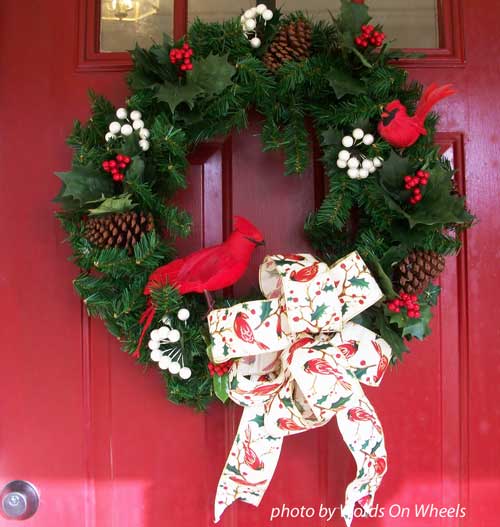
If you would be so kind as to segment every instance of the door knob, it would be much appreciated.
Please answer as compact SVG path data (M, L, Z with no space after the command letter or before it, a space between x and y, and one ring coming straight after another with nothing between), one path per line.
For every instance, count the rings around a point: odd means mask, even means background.
M35 514L39 505L39 495L37 490L34 485L26 481L16 480L7 484L2 490L0 497L2 515L6 518L14 520L24 520L29 518Z

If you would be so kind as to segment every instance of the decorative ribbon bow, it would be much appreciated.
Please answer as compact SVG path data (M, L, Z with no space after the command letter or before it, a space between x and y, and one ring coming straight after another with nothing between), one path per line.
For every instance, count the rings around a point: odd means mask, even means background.
M270 482L279 458L283 437L325 425L335 414L342 435L356 462L357 476L348 486L342 514L349 527L356 502L369 513L377 489L387 468L387 458L381 424L360 383L377 387L389 363L391 352L390 346L370 330L348 321L382 298L382 293L360 256L353 252L330 268L309 254L267 256L260 268L260 287L267 300L249 302L213 311L209 316L209 327L213 342L212 353L214 362L224 362L232 358L240 358L229 371L229 396L234 402L245 407L235 440L218 484L215 505L215 522L226 508L237 499L258 506Z

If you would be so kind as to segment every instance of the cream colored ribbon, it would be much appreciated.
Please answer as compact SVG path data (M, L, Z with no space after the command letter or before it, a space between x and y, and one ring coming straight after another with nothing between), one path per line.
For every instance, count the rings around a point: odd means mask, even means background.
M244 409L236 436L218 485L215 502L215 522L226 508L237 499L258 506L271 480L278 461L284 436L303 432L327 424L335 415L344 440L356 461L357 477L348 485L342 514L348 527L352 521L354 508L358 503L367 513L371 509L375 493L388 467L382 425L360 385L378 386L389 363L392 351L387 342L368 329L349 321L382 298L382 293L360 256L353 252L330 268L309 254L267 256L260 268L260 287L267 300L249 302L213 311L209 316L213 360L218 363L237 358L229 373L229 397Z

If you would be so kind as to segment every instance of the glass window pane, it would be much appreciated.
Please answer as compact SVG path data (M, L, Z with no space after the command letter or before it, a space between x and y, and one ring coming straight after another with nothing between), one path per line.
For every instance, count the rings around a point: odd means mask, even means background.
M406 48L439 48L437 0L368 0L367 3L370 9L370 13L376 23L383 24L385 32L391 40L395 38L397 47ZM340 6L339 0L297 0L277 0L277 6L282 8L283 12L299 10L306 12L314 19L330 19L329 10L334 14L338 13Z
M241 15L243 11L256 5L256 2L251 0L242 0L238 1L230 0L188 0L188 19L190 24L196 17L208 22L215 21L222 21L226 19Z
M101 15L100 52L121 52L134 48L136 43L145 47L149 47L153 41L161 42L163 33L172 34L173 26L173 0L101 0Z

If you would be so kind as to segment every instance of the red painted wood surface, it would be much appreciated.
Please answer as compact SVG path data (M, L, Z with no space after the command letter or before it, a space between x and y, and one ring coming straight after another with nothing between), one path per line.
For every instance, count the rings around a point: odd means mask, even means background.
M63 144L74 117L87 118L86 90L91 87L121 105L127 93L121 71L129 66L122 54L98 54L96 2L89 0L30 2L3 0L0 21L0 99L3 103L0 202L2 262L0 266L0 337L2 344L0 376L0 487L12 479L29 479L40 488L42 503L37 515L24 523L28 526L114 527L209 526L216 483L237 425L240 409L214 405L205 416L166 402L158 373L137 367L97 321L89 321L70 285L76 273L50 203L59 186L51 172L68 168L71 153ZM450 259L442 283L444 291L433 325L433 336L423 344L415 344L405 362L387 376L381 388L367 390L384 424L391 465L377 498L381 506L427 504L468 507L465 519L428 520L379 518L355 521L354 526L497 527L496 505L499 486L498 346L500 331L494 316L497 310L499 145L497 95L500 91L500 77L497 63L500 47L496 32L500 6L487 0L441 0L441 27L447 39L443 49L410 64L412 76L426 82L454 82L460 93L441 104L441 145L458 169L459 188L467 190L469 205L481 221L467 236L465 250L458 259ZM307 248L301 229L305 213L317 203L322 186L317 170L310 169L302 178L286 179L281 175L281 155L260 153L258 120L254 119L248 131L204 146L192 155L188 190L178 199L192 211L196 226L192 237L180 250L218 242L228 230L233 212L250 216L265 231L269 250ZM252 526L307 527L342 525L340 521L285 519L268 522L272 506L339 506L345 486L354 474L354 465L334 423L322 429L287 438L276 475L259 510L239 503L227 512L220 527ZM236 292L256 283L255 270L264 253L261 249L254 257L252 268ZM181 35L186 18L185 2L176 0L176 33ZM0 518L0 527L13 527L16 523Z

